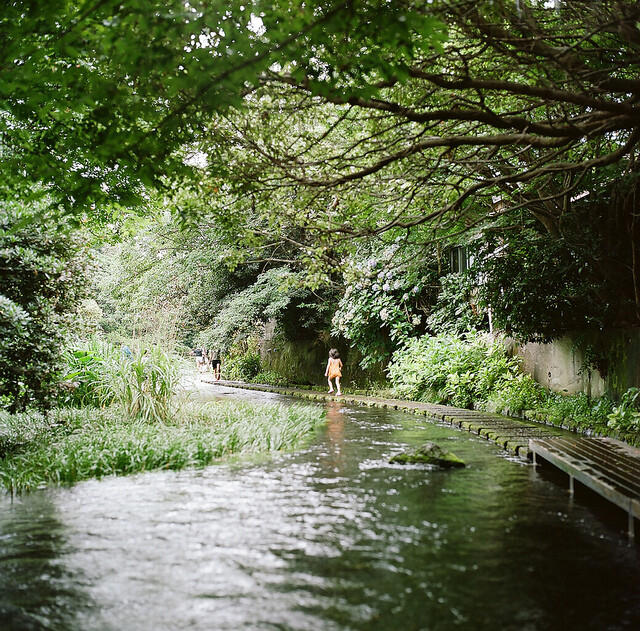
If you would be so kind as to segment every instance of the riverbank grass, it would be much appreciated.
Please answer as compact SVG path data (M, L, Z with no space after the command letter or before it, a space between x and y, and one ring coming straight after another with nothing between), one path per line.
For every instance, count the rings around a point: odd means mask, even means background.
M303 446L324 421L324 411L313 406L220 402L184 406L179 416L170 421L154 422L129 417L118 405L103 408L70 408L54 410L47 417L38 413L11 415L0 413L0 483L9 491L18 493L49 485L68 485L85 479L128 474L157 469L179 469L205 466L227 455L292 450Z

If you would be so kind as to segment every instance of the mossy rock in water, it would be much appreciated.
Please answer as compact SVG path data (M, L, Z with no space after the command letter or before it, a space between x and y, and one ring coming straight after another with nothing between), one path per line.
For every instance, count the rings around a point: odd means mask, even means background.
M431 464L439 466L443 468L458 468L466 466L464 462L452 453L444 450L438 445L432 442L428 442L409 452L395 455L390 458L389 462L395 464Z

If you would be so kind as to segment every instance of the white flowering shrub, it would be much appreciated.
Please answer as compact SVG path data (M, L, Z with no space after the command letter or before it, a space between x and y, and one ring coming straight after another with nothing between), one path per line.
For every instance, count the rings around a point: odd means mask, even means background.
M363 357L360 365L364 368L388 360L392 352L413 335L425 333L426 317L435 298L437 272L434 264L421 266L399 264L393 260L395 249L391 246L380 256L354 260L345 278L347 287L333 318L333 334L348 339L353 347L357 347Z

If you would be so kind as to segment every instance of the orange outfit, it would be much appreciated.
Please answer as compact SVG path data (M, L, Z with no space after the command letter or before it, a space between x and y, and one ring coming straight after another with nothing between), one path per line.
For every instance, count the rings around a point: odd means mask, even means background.
M343 365L341 360L339 358L335 359L330 357L328 364L327 371L327 375L329 379L333 379L337 377L342 377L341 369Z

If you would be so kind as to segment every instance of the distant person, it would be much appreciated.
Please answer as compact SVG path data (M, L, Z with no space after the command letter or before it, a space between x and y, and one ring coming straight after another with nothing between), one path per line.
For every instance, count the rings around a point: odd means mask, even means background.
M199 372L201 372L205 362L205 359L203 355L203 349L199 348L196 348L193 352L195 357L196 367Z
M324 376L328 377L329 393L333 393L334 389L332 381L335 379L335 384L336 396L341 396L340 379L342 375L341 371L343 364L341 360L337 349L334 348L329 351L329 358Z
M211 350L209 355L211 370L213 374L216 381L219 381L221 376L221 360L219 351L215 350Z

